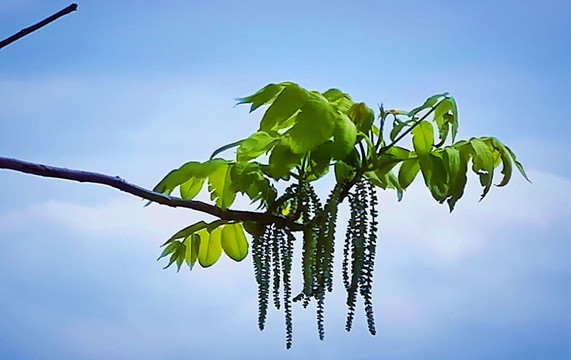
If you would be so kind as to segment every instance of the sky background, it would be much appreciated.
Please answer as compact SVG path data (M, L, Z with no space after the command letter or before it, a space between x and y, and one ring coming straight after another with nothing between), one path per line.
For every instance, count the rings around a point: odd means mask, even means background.
M326 341L318 341L314 309L294 306L294 345L285 351L283 313L270 311L266 330L258 332L256 287L250 257L239 264L225 257L209 269L162 270L165 261L156 262L162 243L182 227L207 217L190 211L153 205L145 208L141 200L104 186L74 183L0 170L0 359L128 359L205 358L292 359L306 358L349 359L571 359L571 172L570 119L571 4L567 1L221 1L78 1L79 10L0 50L0 156L121 176L129 181L151 189L167 172L190 160L206 160L215 148L244 137L256 130L261 113L248 114L247 106L234 107L234 98L249 95L269 82L294 81L309 89L339 88L373 107L382 102L389 108L413 109L433 94L449 91L459 103L460 138L495 135L516 152L533 184L516 174L507 188L494 188L481 203L476 178L470 177L466 194L453 213L434 202L419 178L398 204L394 193L381 194L379 243L374 290L377 336L369 336L360 303L352 333L345 333L345 294L340 283L326 301ZM3 0L0 4L0 38L5 38L69 5L67 1Z

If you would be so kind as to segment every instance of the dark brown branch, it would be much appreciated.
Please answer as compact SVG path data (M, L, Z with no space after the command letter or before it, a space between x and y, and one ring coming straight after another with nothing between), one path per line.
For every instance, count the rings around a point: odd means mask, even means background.
M295 231L302 229L302 225L297 223L290 218L267 213L238 210L225 209L199 201L187 200L155 192L127 182L123 179L117 176L111 176L93 172L74 170L34 163L27 162L15 159L0 157L0 168L8 169L30 174L47 177L71 180L75 181L100 184L112 187L144 199L164 205L175 207L180 207L187 208L209 214L224 220L272 222Z
M53 21L65 15L77 10L77 4L73 3L64 9L37 23L27 28L21 30L17 33L1 41L0 42L0 49L21 38L35 31Z

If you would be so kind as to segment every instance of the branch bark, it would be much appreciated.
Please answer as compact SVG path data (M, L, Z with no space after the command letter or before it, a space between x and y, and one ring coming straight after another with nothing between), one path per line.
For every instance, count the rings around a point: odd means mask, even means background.
M206 213L224 220L272 222L295 231L301 230L303 225L295 222L294 219L265 212L257 212L238 210L225 209L199 201L189 200L158 193L128 182L117 176L113 176L92 172L63 168L28 162L10 158L0 157L0 168L46 177L70 180L74 181L99 184L105 185L153 202L173 207L180 207L187 208L201 212Z
M25 36L52 22L65 15L77 10L77 4L74 3L58 12L39 22L27 28L21 30L17 33L1 41L0 42L0 49Z

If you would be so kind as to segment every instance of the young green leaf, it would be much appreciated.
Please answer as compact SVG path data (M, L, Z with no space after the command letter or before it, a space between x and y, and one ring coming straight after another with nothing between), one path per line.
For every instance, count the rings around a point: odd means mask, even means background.
M202 178L195 178L193 177L188 180L182 184L180 185L180 189L181 197L184 199L192 199L199 193L203 186L204 180L206 179Z
M334 159L340 160L345 158L354 147L357 139L357 129L355 125L346 115L341 114L335 117L335 127L333 133L333 145L331 155Z
M205 268L210 266L217 262L220 256L222 251L221 242L221 238L222 228L218 226L209 233L206 229L202 230L197 233L200 238L200 243L198 255L198 260L201 266Z
M403 162L399 170L398 178L401 188L406 189L410 185L415 178L420 169L420 165L418 159L411 159L403 161Z
M433 95L425 101L423 105L412 110L407 113L408 116L413 117L422 110L433 107L443 96L447 96L448 94L449 93L445 93L441 94Z
M172 254L169 260L169 263L163 268L165 269L169 267L176 262L179 271L181 265L184 260L184 257L186 249L184 244L177 241L172 242L165 250L159 259L169 254ZM167 252L168 249L168 254Z
M170 172L157 184L153 190L154 191L170 195L174 189L192 178L206 178L219 167L228 163L228 161L223 159L213 159L203 163L192 161L186 163L179 168Z
M210 160L214 159L214 157L223 152L230 149L235 147L240 146L243 141L244 140L240 140L223 146L217 149L211 154L210 159Z
M449 131L451 125L452 127L452 141L454 142L457 130L457 109L455 100L451 97L447 97L439 103L436 107L434 111L434 120L439 130L439 137L441 141L440 143L444 143Z
M346 162L342 161L337 161L334 166L335 170L335 175L337 183L341 184L349 180L353 175L355 171L355 168L347 164Z
M397 137L404 127L410 124L410 121L402 121L395 117L394 121L393 122L393 127L391 131L389 136L391 140L391 141L395 141L396 137Z
M343 114L347 114L347 113L353 104L351 97L347 94L338 89L330 89L322 94L339 112Z
M236 192L232 189L231 172L231 167L228 163L223 166L218 167L215 171L210 174L209 179L209 189L211 192L211 200L215 201L217 206L224 208L231 206L236 196Z
M173 241L168 244L168 245L163 251L157 260L157 261L166 256L175 252L178 247L180 243L176 241Z
M243 98L235 99L238 101L237 105L247 103L251 103L250 113L255 110L264 104L271 103L273 99L275 99L284 88L285 85L290 83L282 83L280 84L270 84L266 86L254 94Z
M307 172L308 176L308 181L313 181L318 179L325 175L329 171L329 167L332 159L332 155L334 151L335 145L332 140L330 140L318 146L314 151L310 153Z
M266 111L261 121L260 130L269 132L273 129L277 130L281 128L280 125L301 109L305 102L309 100L310 95L308 91L300 87L296 84L288 84L285 88L278 96L271 106Z
M186 248L185 255L185 260L191 271L198 257L200 245L200 235L194 233L185 238L184 242L183 242Z
M492 149L493 148L497 153L498 151L502 164L502 168L501 173L504 175L502 180L499 184L495 185L499 187L507 185L511 177L512 171L512 160L509 152L506 148L504 144L502 144L498 139L491 137L493 138L486 139L486 141Z
M293 152L289 146L279 144L273 148L270 155L269 162L268 175L277 180L281 178L288 179L291 170L301 163L301 161L303 154L297 154Z
M351 120L356 126L357 130L367 135L371 129L374 119L374 113L372 109L371 109L363 103L354 103L349 110L347 114Z
M314 149L331 138L335 125L335 115L334 110L329 103L324 101L310 100L303 105L300 112L297 116L295 125L285 133L288 144L294 153L305 153Z
M261 168L260 164L253 162L247 163L238 163L231 167L231 172L232 190L235 192L239 192L248 196L252 202L261 201L261 206L266 206L274 201L277 195L277 191L275 188L265 176Z
M175 188L179 185L183 183L193 176L192 174L196 168L201 166L200 162L191 161L186 163L179 168L171 171L153 188L153 191L170 195Z
M485 142L478 138L473 138L469 141L473 151L473 163L472 170L479 176L481 185L485 188L482 195L480 201L485 197L492 185L493 171L495 163L492 150Z
M179 231L169 238L162 246L166 245L174 240L182 238L185 238L195 232L207 227L209 224L203 221L200 221L183 229Z
M427 154L431 151L434 144L434 132L432 124L427 121L421 121L412 131L414 148L416 153L420 155Z
M465 151L461 151L455 147L450 146L443 149L443 159L449 178L449 186L447 202L449 207L450 212L452 212L456 203L463 195L467 179L466 173L467 171L467 164L470 158L470 154Z
M235 223L231 224L228 224L222 228L221 240L221 244L222 248L227 255L231 258L236 261L240 261L244 259L248 252L248 244L244 233L244 229L241 223Z
M240 142L240 145L237 151L237 161L248 161L252 159L256 158L269 150L276 143L277 139L264 131L257 131L245 139Z
M531 183L525 172L524 168L522 164L516 160L516 156L513 152L508 146L504 146L505 148L509 153L517 167L519 171L526 180Z
M422 172L425 182L431 193L434 199L441 203L447 199L449 187L446 169L440 154L436 153L429 153L419 157L420 168Z

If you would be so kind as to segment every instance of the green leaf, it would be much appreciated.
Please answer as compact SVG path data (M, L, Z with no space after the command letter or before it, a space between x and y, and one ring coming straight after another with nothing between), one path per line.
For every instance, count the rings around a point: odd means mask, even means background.
M357 130L367 135L371 129L374 119L374 113L372 109L371 109L363 103L354 103L351 107L348 112L348 116L356 126Z
M186 248L185 255L185 260L191 271L198 257L200 245L200 235L193 233L184 239L184 244Z
M403 162L399 170L398 178L401 188L406 189L410 185L415 178L420 169L419 159L410 159Z
M274 201L277 195L277 191L267 178L265 176L259 164L254 162L248 163L238 163L233 166L231 170L232 188L234 192L239 192L248 196L252 202L261 201L261 206L266 206Z
M349 180L353 176L355 169L355 168L349 165L343 161L337 161L335 164L335 174L337 183L341 184Z
M449 182L448 198L447 201L450 212L452 212L456 203L463 195L467 179L466 173L467 171L467 165L470 158L469 152L459 150L455 147L445 147L444 152L443 161L448 172Z
M498 153L502 164L502 168L501 173L503 174L503 178L501 182L497 186L499 187L507 185L511 177L512 171L512 160L509 152L503 144L496 138L491 137L486 141L489 145L491 147Z
M309 100L303 106L300 113L297 116L295 125L289 130L285 134L288 140L288 144L294 153L305 153L314 149L331 138L335 125L335 115L334 110L329 103L323 101Z
M206 229L202 230L197 233L200 238L200 242L198 256L198 260L201 266L205 268L210 266L217 262L220 256L222 251L221 242L221 238L222 228L218 226L209 233Z
M264 131L258 131L256 132L240 142L240 145L237 151L237 161L248 161L252 159L256 158L269 150L275 143L277 139Z
M335 88L331 88L321 94L327 99L327 100L333 103L345 97L349 97L348 95L340 90Z
M171 265L172 261L173 257L176 262L177 268L177 272L180 271L180 268L184 260L186 249L184 244L180 243L180 245L172 256L171 261L167 267Z
M397 146L393 146L385 152L381 154L378 158L375 164L375 171L380 177L389 172L399 163L410 158L412 155L411 151Z
M403 196L403 189L399 182L397 177L394 173L390 172L380 172L376 170L374 171L369 171L364 174L372 184L383 189L397 189L397 197L398 201L401 201Z
M184 260L184 257L186 249L184 244L178 241L174 241L166 248L161 255L158 260L167 255L171 254L168 264L163 268L165 269L169 267L176 262L179 271L181 265Z
M333 155L335 144L330 140L318 146L314 151L310 152L309 161L309 169L307 170L308 176L308 181L313 181L320 178L328 173L332 158L332 153Z
M469 142L473 150L473 157L472 159L473 163L472 170L479 176L481 185L485 188L482 195L480 201L485 197L492 185L493 171L495 163L492 151L486 143L480 139L476 138L472 138Z
M229 162L223 159L213 159L203 163L192 161L186 163L179 168L170 172L154 187L153 191L170 195L174 189L192 178L206 178L219 167Z
M157 261L166 256L175 252L177 248L180 244L180 242L174 241L172 242L170 242L166 248L163 251L157 260Z
M270 84L266 86L254 94L243 98L235 99L240 102L236 105L247 103L251 103L250 113L255 110L264 104L271 103L274 98L284 89L284 85L288 84L290 83L283 83L279 84Z
M295 84L292 83L287 85L283 91L278 96L271 106L268 108L261 121L260 130L268 132L273 129L277 130L281 128L280 125L299 111L302 107L309 99L309 92Z
M531 183L525 172L524 168L522 164L516 160L516 157L512 150L508 147L504 145L505 148L509 153L517 167L519 171L526 180Z
M413 156L413 153L409 150L402 147L397 146L393 146L383 154L389 156L395 159L403 160L407 160Z
M265 230L265 225L260 223L261 222L253 221L247 221L243 223L243 225L244 229L250 234L255 237L257 237L262 236Z
M191 174L189 177L188 173L192 173L195 168L201 166L200 162L191 161L186 163L179 168L171 171L153 188L153 191L170 195L175 188L189 179L193 176Z
M223 166L220 166L214 171L210 174L209 179L209 189L211 193L211 200L215 201L217 206L223 208L227 208L231 206L235 198L236 194L232 187L231 174L231 167L228 163Z
M429 153L419 157L420 168L422 172L425 183L429 189L434 199L441 203L447 198L449 188L448 183L447 172L441 155L437 153Z
M447 97L439 103L436 107L434 111L434 120L439 130L439 137L442 143L444 142L449 132L450 126L452 126L452 141L454 141L456 136L457 128L457 109L455 100L451 97Z
M205 178L193 178L195 177L191 178L187 181L180 185L180 189L181 197L184 199L193 199L200 191L202 189Z
M225 151L238 146L242 143L243 140L239 140L239 141L234 142L223 146L217 149L211 154L210 158L211 160L217 155Z
M335 127L333 133L333 145L331 154L334 159L340 160L346 157L349 153L354 147L356 142L357 136L357 129L355 125L347 116L343 115L338 115L335 120Z
M410 121L402 121L397 118L395 118L393 122L393 127L390 133L390 140L394 142L399 133L400 133L405 126L409 125Z
M177 239L184 238L202 229L207 227L209 224L203 221L200 221L183 229L179 231L169 238L162 246L163 246Z
M353 104L353 102L349 95L345 93L338 89L330 89L322 94L337 110L343 114L347 114L347 113Z
M427 99L424 104L408 112L408 116L413 117L419 112L425 109L433 107L443 96L447 96L449 94L447 93L442 93L444 94L440 94L434 95Z
M428 121L422 121L412 130L413 140L413 145L416 153L420 155L427 154L431 151L434 144L434 140L433 127Z
M401 201L403 196L404 190L400 184L396 175L392 172L391 172L387 174L388 183L388 187L390 188L394 188L397 192L397 197L398 201Z
M269 164L268 175L277 180L277 179L284 178L284 179L289 178L290 171L297 166L301 164L302 154L297 154L292 151L290 147L280 144L275 146L271 152L269 160Z
M240 261L244 259L248 252L248 244L244 233L244 229L241 223L232 223L234 224L229 224L223 227L222 232L222 237L221 244L222 248L227 255L231 258L236 261Z

